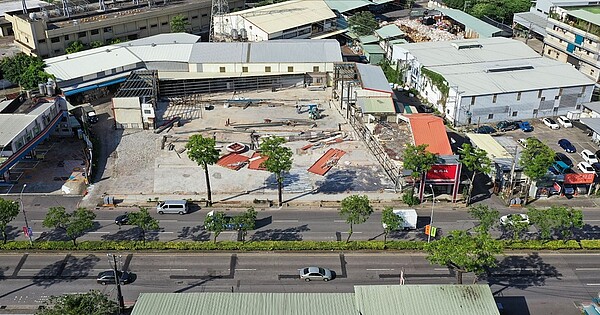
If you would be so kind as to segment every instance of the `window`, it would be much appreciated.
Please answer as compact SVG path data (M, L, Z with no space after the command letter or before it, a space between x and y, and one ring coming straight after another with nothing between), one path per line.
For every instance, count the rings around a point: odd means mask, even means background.
M563 88L560 88L559 91L558 96L561 96L563 92Z
M556 95L554 99L557 100L561 97L558 95L557 96Z
M90 35L97 35L99 34L99 30L98 29L94 29L90 31Z
M470 105L474 105L475 103L475 101L476 97L474 96L471 97L471 101Z
M313 66L313 72L319 72L319 66Z
M287 71L290 72L294 72L294 70L293 66L288 66Z
M492 102L495 103L496 103L497 99L497 95L495 94L494 93Z
M104 33L108 32L112 32L112 27L105 27L104 29L103 27L103 32L106 32Z
M545 97L542 97L541 100L542 102L545 101Z
M202 14L201 16L203 17L207 17L209 15L207 14Z
M519 101L521 99L522 93L520 92L518 92L517 97L517 101Z
M198 19L198 15L194 15L196 16L192 16L192 19Z
M145 30L148 28L145 26L143 26L138 29L140 30Z
M538 98L541 98L542 96L542 90L538 90Z
M60 42L60 38L58 37L53 37L49 40L51 40L51 43L58 43Z
M225 73L226 72L226 68L225 67L221 67L219 68L221 73Z
M83 32L79 32L78 34L78 38L86 37L87 33L85 31Z
M586 86L583 86L582 89L581 93L585 93L586 90Z
M248 72L248 67L242 67L242 72Z
M512 113L512 117L516 117L518 115L518 111L513 111Z
M58 53L57 54L61 53L61 49L56 49L55 48L54 53Z
M265 72L271 72L271 67L269 66L265 66Z
M46 40L44 39L39 39L38 42L40 44L46 43Z
M493 119L493 114L488 114L488 118L489 120Z
M537 117L538 111L538 109L533 109L533 116L536 117Z
M161 22L161 26L165 26L169 24L169 22Z
M158 27L158 24L150 24L152 25L149 27L154 28Z
M551 50L549 49L547 53L550 55L551 54Z
M68 41L69 39L69 35L65 35L64 38L65 41Z
M149 115L151 114L151 110L147 109L144 109L144 114Z

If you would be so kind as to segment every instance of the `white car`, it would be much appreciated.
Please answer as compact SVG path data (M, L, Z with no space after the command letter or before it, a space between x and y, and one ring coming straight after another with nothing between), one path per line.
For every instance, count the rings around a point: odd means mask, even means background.
M592 174L596 172L595 171L594 169L589 163L585 162L581 162L577 164L578 169L583 173L588 173Z
M525 148L527 147L527 140L523 138L521 138L517 140L518 143Z
M505 225L517 223L524 223L528 224L530 223L529 218L527 214L523 214L517 213L519 214L511 214L503 216L500 219L500 223L501 225Z
M543 118L542 121L545 125L552 129L559 129L560 127L553 119L549 118Z
M597 163L598 163L598 160L594 153L593 153L589 150L586 149L582 151L580 153L584 161L590 164Z
M570 119L569 119L565 116L559 116L557 119L558 123L563 127L566 128L572 128L573 126L573 125Z

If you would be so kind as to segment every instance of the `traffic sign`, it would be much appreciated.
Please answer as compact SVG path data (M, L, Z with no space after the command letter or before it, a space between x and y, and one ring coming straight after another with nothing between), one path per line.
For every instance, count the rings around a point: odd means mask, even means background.
M426 225L425 228L425 235L430 235L431 227L430 225Z

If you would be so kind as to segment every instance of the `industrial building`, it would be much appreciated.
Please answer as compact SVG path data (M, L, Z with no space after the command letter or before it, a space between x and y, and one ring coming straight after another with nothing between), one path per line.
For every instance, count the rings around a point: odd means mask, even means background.
M170 22L175 16L182 15L187 22L189 31L194 34L208 34L210 28L211 12L211 0L194 1L190 0L179 1L141 2L119 1L103 2L74 6L67 9L50 5L30 11L26 14L21 10L6 13L4 18L11 23L15 38L14 41L24 53L46 58L65 54L65 50L72 42L80 41L86 46L98 41L102 45L117 41L127 41L159 34L171 32ZM244 8L244 0L229 0L229 6L230 10L240 10Z
M393 62L400 62L399 69L408 69L405 73L405 82L436 108L451 125L460 126L478 123L489 123L504 120L522 120L549 116L566 115L568 111L579 110L583 102L590 102L595 83L568 64L542 57L522 42L505 38L496 37L472 40L427 42L395 45L393 52Z

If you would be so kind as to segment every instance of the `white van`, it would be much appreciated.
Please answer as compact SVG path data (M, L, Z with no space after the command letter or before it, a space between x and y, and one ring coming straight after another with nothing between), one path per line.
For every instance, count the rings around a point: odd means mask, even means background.
M418 215L415 209L394 209L393 212L395 214L403 219L401 228L405 230L412 230L417 228L417 223ZM382 223L384 229L386 228L386 224Z
M162 202L160 202L157 206L157 213L160 214L169 213L182 215L188 213L188 209L187 202L186 200L166 200Z

